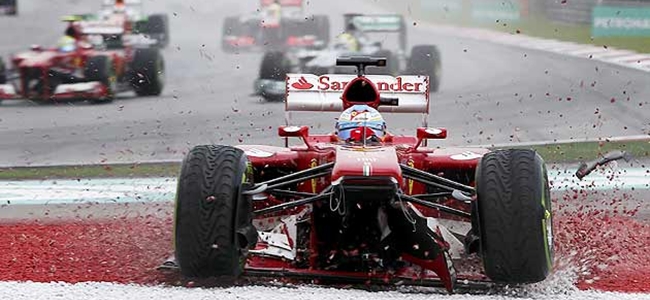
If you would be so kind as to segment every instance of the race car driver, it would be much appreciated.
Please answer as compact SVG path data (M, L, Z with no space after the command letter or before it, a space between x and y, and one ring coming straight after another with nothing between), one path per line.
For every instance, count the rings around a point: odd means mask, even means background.
M375 144L382 143L384 138L386 135L386 124L381 114L375 109L367 105L353 105L353 106L345 110L340 116L337 121L336 128L336 133L339 140L344 142L357 144L360 143L366 143Z
M279 1L280 0L275 0L274 2L264 8L263 7L264 11L267 21L265 22L267 26L275 26L280 24L282 16L282 7Z
M337 47L343 47L348 50L353 52L357 52L361 50L361 48L368 44L370 44L367 37L359 30L352 20L346 25L345 32L337 36Z
M72 52L76 50L76 39L72 36L66 34L66 35L59 39L58 46L57 44L57 49L61 52L65 53Z

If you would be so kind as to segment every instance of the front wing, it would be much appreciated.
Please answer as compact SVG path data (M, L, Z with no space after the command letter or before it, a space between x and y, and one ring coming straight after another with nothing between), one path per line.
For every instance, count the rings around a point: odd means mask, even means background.
M92 82L88 82L58 85L53 93L47 98L54 100L92 99L101 99L109 96L109 89L101 82L94 81ZM0 84L0 99L19 99L24 98L17 90L13 84ZM40 95L35 98L41 98L44 95Z

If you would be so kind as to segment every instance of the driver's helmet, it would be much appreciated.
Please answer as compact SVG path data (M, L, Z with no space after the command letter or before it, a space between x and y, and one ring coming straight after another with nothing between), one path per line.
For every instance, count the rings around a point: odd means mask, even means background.
M386 135L386 124L381 114L375 109L367 105L353 105L353 106L345 110L338 119L336 126L336 133L339 139L348 142L361 142L364 137L367 139L372 138L379 138L380 140Z
M359 51L359 43L356 37L350 33L345 32L336 37L335 45L334 45L336 49L341 49L349 51Z
M57 47L58 51L66 53L68 52L72 52L76 50L76 41L73 37L66 35L61 38L58 43Z
M351 33L355 33L357 31L357 27L353 20L350 20L346 25L345 30L346 32Z
M116 0L115 3L113 10L116 13L124 13L126 10L126 5L124 1L125 0Z

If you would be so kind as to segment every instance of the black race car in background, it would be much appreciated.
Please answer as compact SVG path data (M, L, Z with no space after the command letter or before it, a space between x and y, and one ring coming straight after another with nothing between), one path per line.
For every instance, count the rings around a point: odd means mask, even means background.
M402 74L421 75L429 76L431 92L437 92L441 81L441 55L436 45L415 45L409 51L408 47L407 30L404 18L400 15L390 14L375 15L353 14L345 14L344 19L344 26L348 28L353 27L358 40L356 49L352 49L338 38L329 47L322 49L296 49L292 51L267 51L260 66L259 77L254 84L255 93L268 100L279 100L283 98L285 93L285 79L287 73L307 73L319 75L328 74L354 74L354 67L336 65L336 57L353 56L372 56L386 58L388 63L383 67L368 67L367 74L397 76Z
M0 0L0 14L7 15L17 15L18 11L18 7L17 0Z
M280 0L277 4L272 0L261 0L259 9L251 14L227 17L224 21L222 29L222 50L227 53L246 51L262 51L270 49L281 50L299 48L324 48L329 44L330 34L330 25L328 15L309 15L303 10L303 0Z

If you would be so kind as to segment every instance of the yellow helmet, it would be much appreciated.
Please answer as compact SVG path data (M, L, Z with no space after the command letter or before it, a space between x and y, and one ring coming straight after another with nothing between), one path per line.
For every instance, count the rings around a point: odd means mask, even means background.
M342 47L350 51L358 51L359 47L359 44L357 40L352 34L348 33L341 33L337 38L336 46L338 47Z
M57 49L61 52L71 52L75 50L76 50L76 40L72 37L66 35L59 39L58 46L57 44Z

